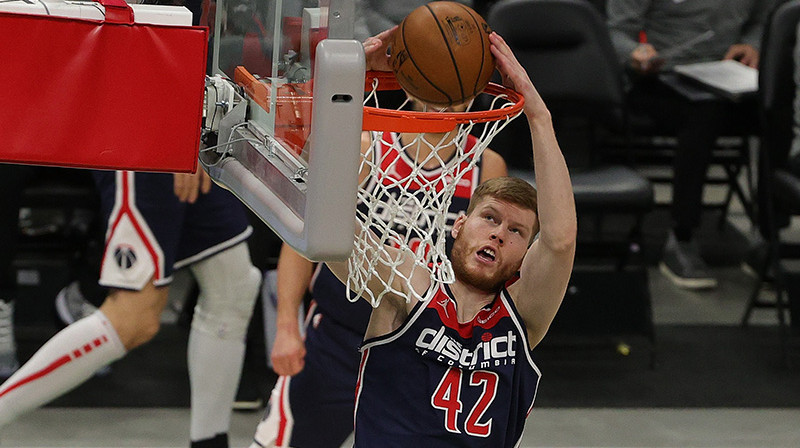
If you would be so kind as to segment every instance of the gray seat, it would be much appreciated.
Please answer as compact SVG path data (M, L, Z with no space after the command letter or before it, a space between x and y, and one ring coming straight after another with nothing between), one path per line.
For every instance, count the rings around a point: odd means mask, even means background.
M788 156L793 137L793 119L796 88L794 78L795 68L794 53L797 42L797 31L800 20L800 0L793 0L784 3L774 11L766 28L763 40L759 76L759 110L761 129L761 141L759 153L759 177L758 188L759 230L768 242L766 259L757 267L759 279L754 288L742 319L742 326L748 326L754 308L775 308L780 329L780 344L784 364L789 364L789 326L786 321L786 309L792 307L792 315L797 321L791 323L794 328L800 328L800 297L794 297L793 305L787 297L787 289L800 289L786 280L788 276L781 262L782 258L800 258L800 245L780 241L779 228L788 223L788 217L800 215L800 177L789 169ZM761 292L770 271L774 274L776 296L774 301L761 300ZM794 275L795 282L800 281L800 277Z

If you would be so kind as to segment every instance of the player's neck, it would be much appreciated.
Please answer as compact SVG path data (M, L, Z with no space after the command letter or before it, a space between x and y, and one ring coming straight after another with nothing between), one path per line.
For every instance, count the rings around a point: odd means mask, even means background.
M461 323L470 322L479 313L482 308L489 304L494 300L496 293L483 291L457 280L449 286L457 306L458 321Z

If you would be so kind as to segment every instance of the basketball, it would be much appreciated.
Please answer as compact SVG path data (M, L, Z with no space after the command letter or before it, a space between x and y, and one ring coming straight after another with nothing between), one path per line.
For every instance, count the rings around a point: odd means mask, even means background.
M422 6L411 12L400 24L389 47L390 64L401 87L413 97L426 103L438 106L448 106L467 102L480 93L487 85L495 69L494 59L490 49L489 35L492 31L483 18L472 9L462 4L448 1L436 1Z

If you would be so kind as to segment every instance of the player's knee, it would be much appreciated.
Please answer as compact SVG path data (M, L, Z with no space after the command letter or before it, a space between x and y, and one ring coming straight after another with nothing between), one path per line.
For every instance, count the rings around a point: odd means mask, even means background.
M146 343L153 339L160 329L160 316L154 315L148 315L138 319L137 330L131 339L131 345L130 349Z
M262 276L259 270L250 263L249 252L245 251L221 256L216 256L203 262L197 269L193 269L200 285L200 292L192 323L192 328L223 339L244 339L260 286Z
M124 346L128 350L135 348L151 340L158 332L160 328L160 313L166 298L166 290L162 290L142 291L113 291L101 307L101 309L111 323Z

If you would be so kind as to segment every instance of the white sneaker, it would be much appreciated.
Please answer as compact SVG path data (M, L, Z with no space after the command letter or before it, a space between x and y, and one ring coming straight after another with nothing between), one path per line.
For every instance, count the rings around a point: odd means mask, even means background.
M0 379L4 379L10 377L19 367L16 351L16 346L14 338L13 325L13 303L8 303L0 299Z
M85 299L80 290L78 281L74 281L60 290L55 299L55 307L60 320L66 325L70 325L76 321L93 314L98 309Z

